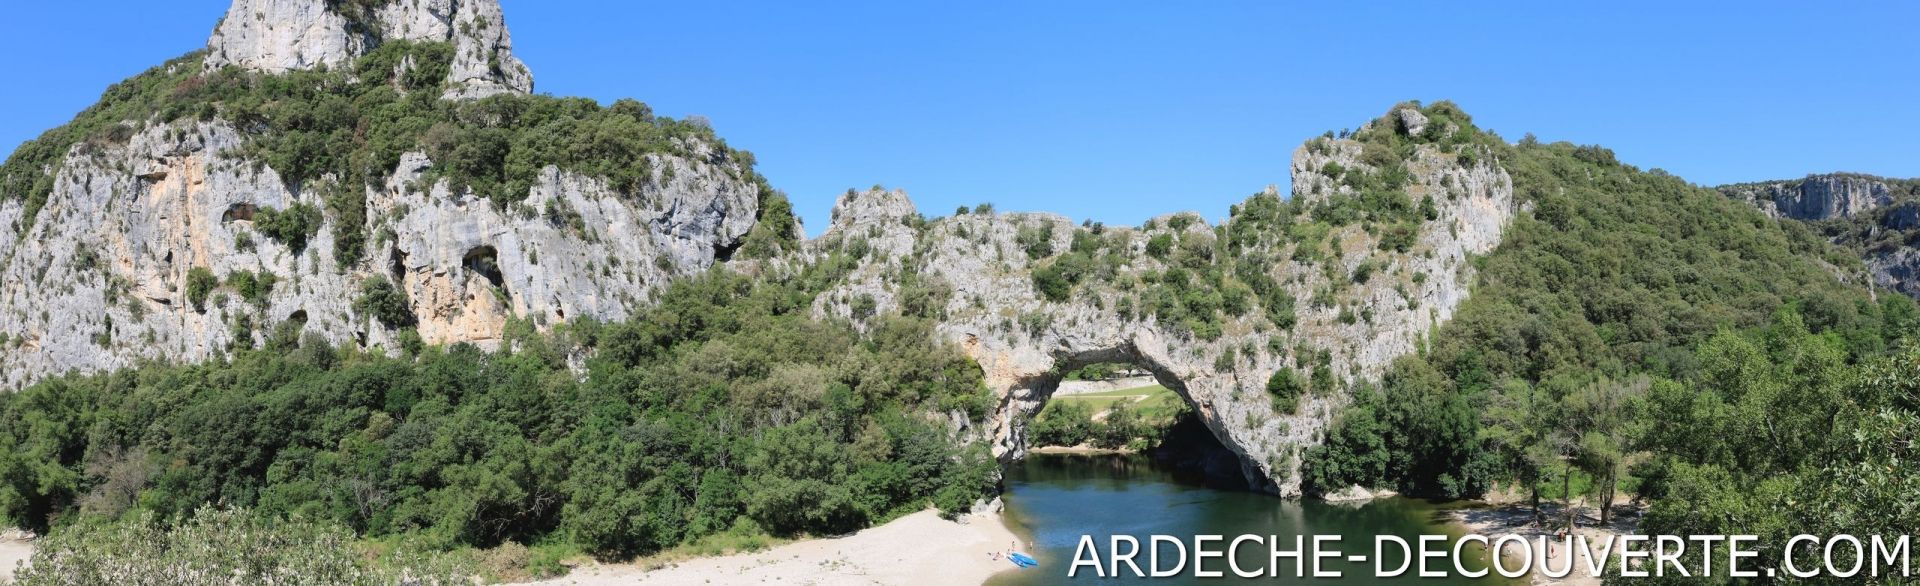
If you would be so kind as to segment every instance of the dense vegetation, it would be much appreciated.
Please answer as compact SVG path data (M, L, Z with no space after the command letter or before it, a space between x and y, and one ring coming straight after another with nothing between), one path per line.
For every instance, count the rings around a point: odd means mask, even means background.
M471 584L466 563L458 557L417 552L379 552L359 546L353 533L340 525L298 520L282 522L239 510L207 507L175 526L164 525L151 512L136 515L125 523L83 526L37 541L34 562L16 572L13 583L22 586L67 586L81 584L164 586L184 584L288 584L382 586L397 584L442 585Z
M1901 340L1920 332L1920 313L1911 299L1885 291L1877 297L1836 279L1830 262L1851 270L1859 264L1798 223L1771 221L1752 208L1664 173L1624 166L1605 148L1538 143L1530 137L1492 152L1514 177L1517 195L1534 213L1518 216L1497 251L1479 259L1474 293L1420 354L1397 360L1378 384L1356 384L1352 402L1305 463L1303 480L1310 490L1329 491L1360 483L1443 497L1476 496L1496 487L1511 486L1534 499L1588 495L1606 504L1618 490L1656 501L1642 530L1677 533L1770 533L1790 510L1837 517L1824 525L1871 517L1903 534L1920 523L1904 506L1874 510L1898 493L1913 502L1916 488L1856 463L1903 457L1911 438L1913 387L1915 354ZM1824 508L1804 506L1813 488L1875 491L1872 499ZM1394 140L1372 133L1361 140Z
M1083 445L1100 449L1141 451L1153 448L1168 437L1168 431L1181 421L1195 416L1187 402L1164 387L1155 386L1141 389L1125 389L1098 393L1052 398L1033 419L1029 426L1032 445L1072 447Z
M23 235L53 190L54 172L75 145L83 152L128 140L145 123L224 120L246 134L245 159L270 166L293 191L322 194L327 217L339 231L334 253L344 266L360 261L367 244L365 186L377 186L393 173L403 153L423 151L434 161L427 178L449 180L456 190L469 189L502 207L528 214L563 214L564 210L534 210L520 204L544 168L551 166L606 179L612 188L636 198L649 182L671 178L671 167L656 168L654 156L666 154L720 164L760 187L760 223L741 250L750 255L768 255L791 244L795 225L789 202L754 171L752 153L730 149L706 124L655 116L647 105L627 98L605 107L590 99L508 94L471 101L442 100L453 47L448 43L387 42L348 67L263 74L230 67L204 73L199 53L179 58L109 88L99 102L68 123L22 145L0 168L0 194L27 200ZM320 223L310 207L280 221L270 216L261 230L299 251Z
M575 322L539 336L526 323L511 324L507 350L486 353L470 346L430 347L404 358L334 347L287 321L263 348L197 366L160 366L50 380L0 399L0 522L62 530L149 513L175 520L209 503L248 507L257 515L335 523L372 538L397 536L427 548L489 547L511 542L615 556L641 554L710 537L844 532L932 505L951 511L964 509L992 488L995 464L982 445L961 442L953 426L981 422L991 403L979 367L955 350L931 344L930 322L917 317L879 316L869 334L806 317L811 297L846 259L836 256L791 279L751 278L719 271L675 284L653 308L624 323ZM383 288L371 283L366 304L382 305ZM567 366L584 356L583 372Z

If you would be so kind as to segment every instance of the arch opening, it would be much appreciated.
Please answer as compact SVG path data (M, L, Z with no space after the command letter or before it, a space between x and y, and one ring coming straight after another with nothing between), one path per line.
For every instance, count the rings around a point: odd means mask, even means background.
M1025 382L1026 398L1011 397L1016 414L1009 430L1009 459L1018 459L1032 453L1139 454L1197 484L1228 490L1258 490L1241 456L1224 442L1220 433L1211 428L1180 378L1129 348L1121 347L1058 357L1055 368Z

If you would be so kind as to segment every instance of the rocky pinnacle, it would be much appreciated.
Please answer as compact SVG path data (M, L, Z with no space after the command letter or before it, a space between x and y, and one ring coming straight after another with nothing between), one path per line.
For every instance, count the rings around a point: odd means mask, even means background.
M342 0L236 0L208 42L207 67L216 68L228 65L274 73L345 64L388 41L451 42L455 49L447 97L474 98L505 92L530 93L534 84L529 69L511 52L511 43L498 0L362 0L356 3Z

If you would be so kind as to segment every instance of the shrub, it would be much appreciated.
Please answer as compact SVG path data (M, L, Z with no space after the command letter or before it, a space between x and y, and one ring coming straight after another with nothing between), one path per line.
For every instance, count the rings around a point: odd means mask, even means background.
M206 302L211 291L219 285L219 280L209 268L196 266L190 269L187 276L186 292L188 299L196 311L204 312Z
M265 305L278 281L278 277L271 272L263 271L257 273L249 271L234 271L228 275L226 282L241 298L256 305Z
M296 519L279 520L237 509L200 508L189 518L173 524L162 524L152 512L142 512L127 520L81 524L63 529L38 542L30 562L14 576L19 586L63 586L73 584L173 584L290 583L321 585L432 584L467 584L469 575L452 557L396 553L378 564L356 551L354 533L342 526Z
M416 320L406 293L384 277L374 276L362 281L359 297L354 302L354 310L363 315L373 317L388 328L398 328L412 325Z
M1146 253L1151 256L1158 259L1164 259L1173 248L1173 237L1169 234L1158 234L1149 239L1145 249Z
M1300 380L1292 370L1282 367L1272 374L1266 384L1266 391L1270 397L1274 410L1283 414L1295 414L1298 410L1299 401L1303 390Z
M1031 261L1050 256L1054 253L1053 236L1053 225L1049 223L1022 225L1016 235L1016 242L1023 250Z
M862 293L855 297L850 306L851 315L857 320L865 320L874 316L877 311L877 301L872 294Z
M286 246L297 256L304 251L310 238L318 233L323 221L322 213L313 206L303 203L296 203L283 210L263 208L256 213L256 222L255 227L261 234Z

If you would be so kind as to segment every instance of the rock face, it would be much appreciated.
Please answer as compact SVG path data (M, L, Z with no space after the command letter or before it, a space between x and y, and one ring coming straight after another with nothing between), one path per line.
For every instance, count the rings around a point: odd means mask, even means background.
M236 0L208 42L207 67L215 68L227 65L274 73L346 64L388 41L451 42L455 50L450 76L450 97L481 97L503 92L531 93L533 82L530 70L512 53L510 40L498 0L375 0L352 3L329 0Z
M1811 221L1820 221L1839 218L1850 218L1869 213L1891 203L1893 199L1887 185L1876 178L1847 174L1811 175L1802 180L1739 185L1722 188L1723 192L1733 197L1752 203L1771 216Z
M1514 212L1511 178L1487 157L1469 166L1429 145L1419 145L1404 167L1413 178L1405 190L1414 201L1431 196L1437 209L1406 252L1382 251L1377 238L1357 224L1335 229L1329 237L1342 253L1319 263L1288 260L1297 244L1266 238L1250 254L1272 260L1254 265L1298 298L1297 324L1279 329L1256 311L1225 319L1219 337L1209 340L1140 311L1139 288L1172 267L1147 249L1156 237L1208 246L1243 220L1236 216L1217 230L1190 213L1160 217L1141 228L1077 227L1064 216L1041 213L973 213L924 222L904 193L896 191L849 192L834 206L832 227L809 245L813 256L855 249L864 257L845 283L816 299L815 314L856 320L933 300L938 334L966 349L979 362L999 400L989 428L975 431L993 440L997 456L1017 459L1028 449L1026 423L1055 391L1064 372L1095 362L1130 362L1148 369L1158 381L1186 398L1220 442L1237 455L1249 484L1284 495L1300 494L1298 467L1305 448L1319 443L1330 420L1348 398L1341 392L1308 395L1295 414L1276 413L1263 387L1277 369L1296 369L1306 377L1305 355L1325 353L1335 377L1376 378L1392 359L1413 352L1432 327L1447 320L1467 294L1473 271L1467 257L1492 251ZM1372 172L1360 159L1362 145L1349 140L1317 139L1295 152L1292 165L1296 204L1307 207L1319 199L1351 194L1339 178L1321 174L1332 163L1351 172ZM1036 287L1033 274L1071 248L1078 230L1101 238L1113 272L1083 281L1066 301L1049 301ZM1364 264L1373 272L1364 285L1341 286ZM1272 190L1249 199L1240 209L1279 200ZM1036 235L1044 235L1049 252L1035 257L1029 251ZM1309 303L1317 292L1335 290L1324 303Z
M578 317L620 319L673 277L705 270L716 262L716 252L737 244L753 225L758 211L758 188L735 163L712 157L654 157L655 168L672 168L632 194L615 192L601 181L548 167L518 211L497 209L490 201L422 181L426 155L408 153L381 188L368 191L367 234L376 234L365 259L340 268L331 244L340 227L330 216L301 253L256 231L254 214L302 202L324 208L319 195L291 192L272 168L232 156L242 137L224 122L147 126L121 145L76 146L57 171L55 190L32 226L14 234L21 211L17 198L0 205L0 329L10 337L0 353L0 389L11 390L58 372L115 369L147 359L198 362L234 347L263 343L276 323L291 319L331 341L397 349L399 332L353 310L365 280L385 276L407 293L425 342L497 345L511 317L542 327ZM274 275L278 283L258 302L243 300L232 278L236 272ZM197 308L190 298L189 272L202 267L221 280Z
M525 320L537 329L579 317L621 320L672 278L706 270L742 241L759 216L760 185L731 151L693 139L675 139L671 153L647 155L652 177L630 189L614 190L604 180L546 167L523 200L505 206L426 178L428 155L408 152L385 178L366 188L325 178L293 190L269 164L247 158L243 133L225 121L125 122L119 138L76 143L50 170L54 188L30 223L21 197L0 197L0 390L14 390L51 375L126 367L147 359L190 363L266 342L278 324L294 322L332 342L399 351L405 326L415 328L423 342L496 346L513 320ZM512 52L497 0L236 0L209 43L208 67L232 65L270 73L343 64L389 41L451 42L450 99L531 90L531 77ZM349 227L328 211L304 247L272 238L256 224L258 215L303 206L326 211L326 190L366 189L365 225ZM415 323L387 324L354 308L364 285L382 277L406 294ZM333 240L343 233L372 235L364 257L337 259Z
M1835 242L1860 252L1872 279L1880 285L1920 299L1920 180L1889 179L1857 174L1812 175L1800 180L1765 182L1723 186L1718 189L1730 197L1754 204L1770 216L1811 222Z

